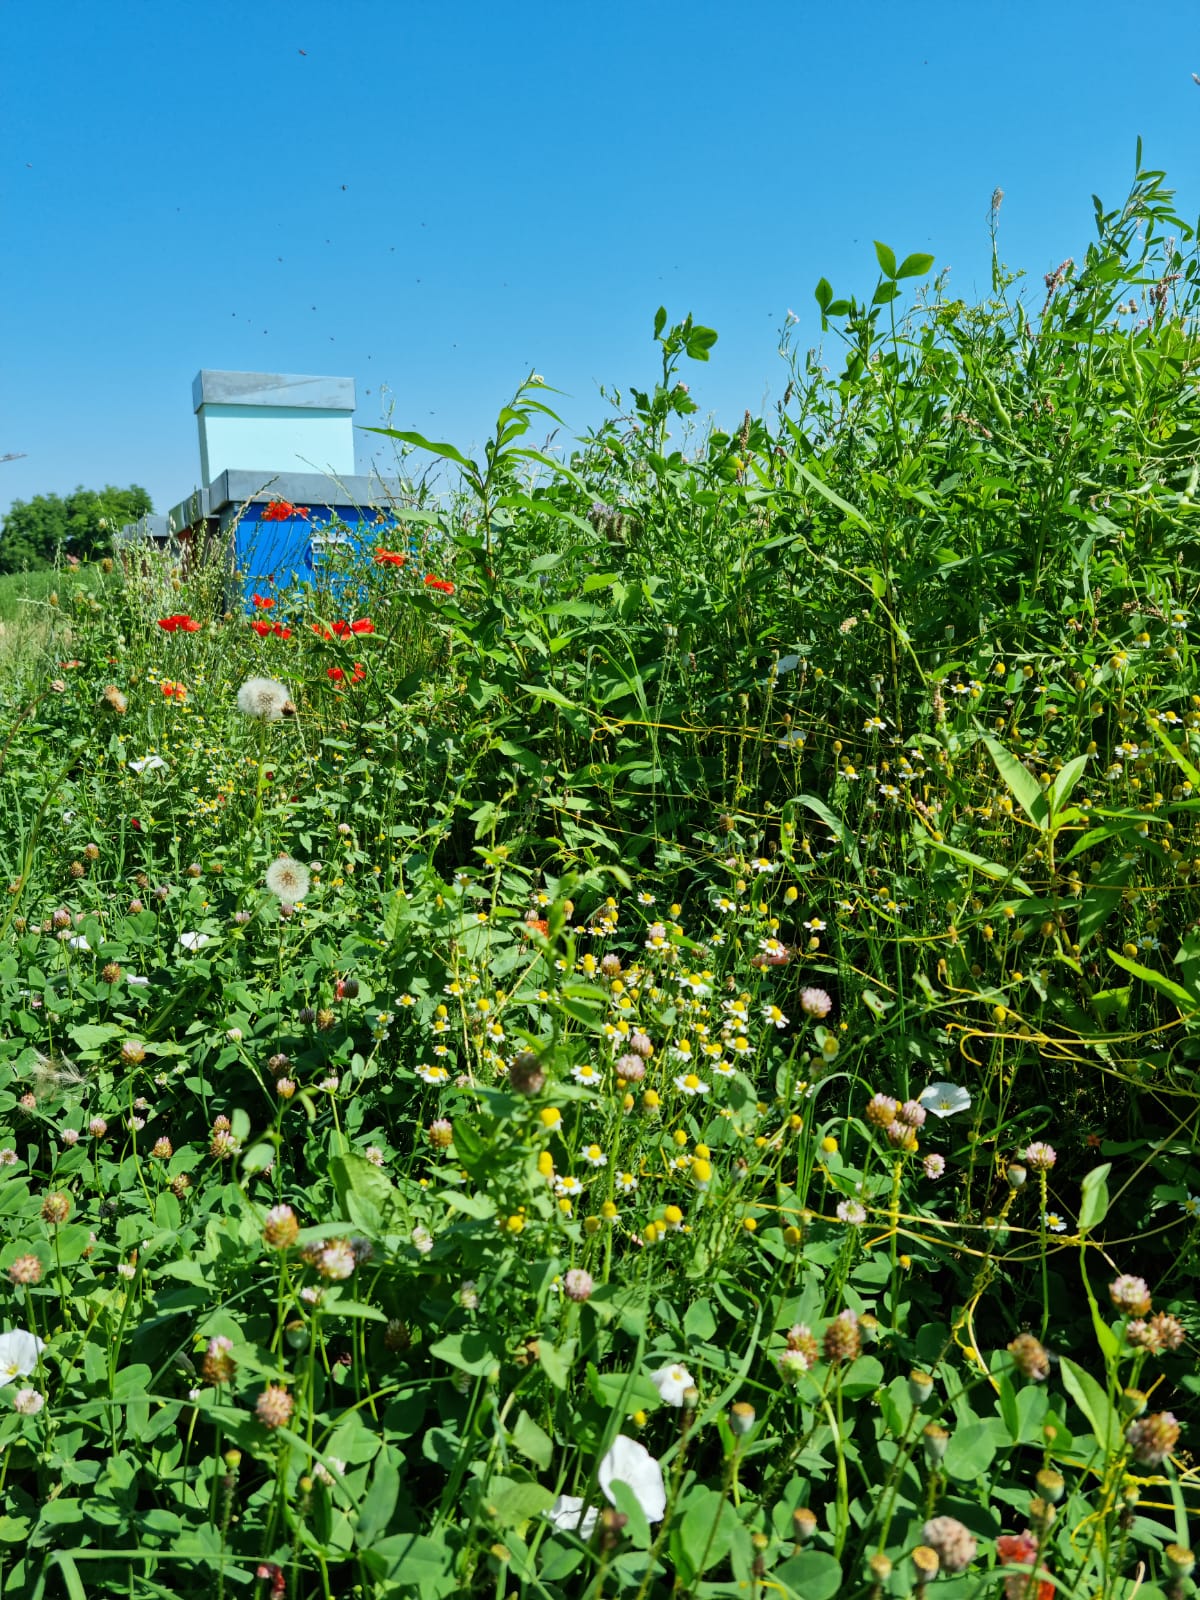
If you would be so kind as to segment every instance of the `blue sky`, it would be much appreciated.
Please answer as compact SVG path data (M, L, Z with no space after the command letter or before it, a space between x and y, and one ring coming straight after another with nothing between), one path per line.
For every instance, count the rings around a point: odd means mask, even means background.
M704 414L727 426L778 398L787 380L776 347L788 308L799 313L801 344L817 342L813 285L824 274L839 294L872 289L876 274L872 240L934 253L962 297L987 291L989 195L1002 186L1001 255L1030 273L1035 304L1043 273L1087 245L1095 191L1111 204L1125 195L1140 133L1148 165L1167 169L1186 216L1200 208L1196 155L1200 145L1200 12L1175 0L1146 9L1092 0L833 5L609 0L607 5L414 5L405 0L205 0L204 5L125 0L9 0L4 9L6 72L0 116L0 451L27 454L0 466L0 507L39 492L140 481L163 510L192 489L200 469L189 385L199 367L351 375L358 381L358 422L375 423L389 404L394 425L472 446L531 367L566 394L559 406L574 431L604 415L598 387L653 381L652 313L693 314L721 334L710 363L685 372ZM364 467L381 442L364 436L359 453Z

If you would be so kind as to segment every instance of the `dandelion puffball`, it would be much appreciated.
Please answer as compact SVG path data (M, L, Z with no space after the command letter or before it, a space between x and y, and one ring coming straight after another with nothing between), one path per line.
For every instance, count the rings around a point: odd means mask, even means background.
M238 708L246 716L269 722L279 721L286 716L294 715L296 709L286 686L278 681L266 678L254 677L245 681L239 689L237 697Z
M310 875L307 867L293 858L282 856L272 862L266 873L266 886L270 893L282 902L292 904L304 899L310 887Z

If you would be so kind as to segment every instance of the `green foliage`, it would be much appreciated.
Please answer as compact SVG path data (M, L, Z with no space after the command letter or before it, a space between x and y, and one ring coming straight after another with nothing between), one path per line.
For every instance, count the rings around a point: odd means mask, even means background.
M998 1592L1175 1600L1195 1505L1200 965L1200 675L1194 658L1197 254L1159 173L1140 172L1124 206L1097 210L1097 242L1028 308L1001 266L982 306L949 301L928 257L875 247L880 276L865 302L816 288L841 364L786 353L793 381L778 414L697 436L679 365L714 349L711 329L654 317L662 373L561 460L526 443L548 408L533 375L502 410L481 459L404 432L452 477L400 509L412 542L358 552L318 585L280 578L247 618L224 612L227 572L149 557L106 585L84 570L24 588L0 742L0 1268L12 1286L0 1344L4 1595L264 1592L302 1597L875 1597L923 1594L934 1545L946 1597Z
M14 500L0 528L0 573L10 574L47 567L64 558L88 562L111 554L113 534L153 509L149 494L137 484L122 489L110 485L99 491L79 487L65 498L55 494L36 495L29 501Z

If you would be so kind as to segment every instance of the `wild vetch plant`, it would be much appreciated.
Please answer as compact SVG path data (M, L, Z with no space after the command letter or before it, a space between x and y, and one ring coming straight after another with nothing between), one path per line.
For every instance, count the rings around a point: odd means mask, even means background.
M533 375L503 410L480 462L403 432L462 480L413 490L383 540L345 548L324 581L259 584L243 616L225 560L133 559L98 589L63 573L2 684L0 827L7 893L0 933L0 1270L9 1289L0 1329L4 1594L582 1597L1183 1596L1193 1591L1200 1008L1200 678L1192 658L1200 433L1195 233L1141 155L1128 201L1096 215L1096 240L1029 293L995 252L992 293L977 307L950 298L931 258L875 247L880 276L865 300L816 287L827 344L802 356L782 330L791 383L779 411L699 436L683 371L715 349L712 329L655 317L662 374L562 458L527 442L553 421L554 390Z

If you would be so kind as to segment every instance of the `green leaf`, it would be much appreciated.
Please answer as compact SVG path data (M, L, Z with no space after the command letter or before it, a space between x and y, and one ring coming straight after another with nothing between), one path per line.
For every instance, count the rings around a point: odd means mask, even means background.
M1085 755L1080 755L1066 763L1056 776L1046 796L1052 812L1056 814L1064 808L1069 797L1086 768L1089 758Z
M1109 1195L1106 1180L1111 1168L1111 1163L1106 1163L1088 1171L1082 1182L1078 1223L1081 1231L1090 1231L1103 1221L1109 1207Z
M521 1482L494 1476L487 1485L484 1500L484 1507L493 1520L501 1527L516 1527L548 1509L555 1499L551 1490L537 1482Z
M1002 779L1013 797L1040 830L1044 830L1049 816L1049 806L1037 780L1006 748L993 738L985 737L984 742L992 756Z
M511 1433L511 1446L543 1470L549 1469L553 1453L553 1441L525 1410L521 1410Z
M349 1151L332 1158L329 1163L329 1171L343 1216L348 1218L351 1196L381 1214L385 1214L397 1203L398 1195L386 1173L358 1153Z
M879 265L886 278L894 280L897 276L897 268L895 255L891 248L879 241L875 241L874 246Z
M907 256L897 269L895 275L899 279L926 275L933 266L935 258L932 254L917 252Z
M833 292L831 286L823 276L819 281L814 292L818 304L822 313L826 313L833 299Z
M1118 1418L1106 1392L1092 1376L1067 1357L1063 1355L1060 1359L1060 1369L1064 1386L1076 1403L1091 1427L1100 1449L1107 1454L1115 1446L1118 1432Z
M69 1027L68 1032L81 1051L93 1051L114 1039L123 1035L124 1029L114 1024L104 1023L102 1024L80 1024Z
M621 1479L614 1479L609 1489L617 1510L629 1518L624 1533L636 1549L647 1549L651 1543L652 1532L644 1511L633 1489Z
M1032 895L1032 889L1012 873L1012 869L984 858L970 851L948 844L943 840L934 840L923 828L916 831L916 836L925 846L971 867L990 880L1004 883L1026 896Z
M996 1442L990 1423L983 1419L959 1425L952 1431L944 1460L945 1471L951 1477L971 1481L983 1477L995 1454Z
M430 452L440 457L453 461L461 466L477 479L479 478L479 469L476 463L462 455L455 447L448 443L431 441L420 433L375 427L362 429L363 430L399 440Z
M430 1353L434 1358L444 1361L458 1369L474 1376L482 1376L492 1371L498 1364L498 1358L490 1340L482 1333L473 1331L448 1335L430 1346Z
M667 313L665 307L660 306L655 314L654 321L654 328L653 337L657 340L661 334L667 322Z
M1159 973L1110 949L1106 953L1114 963L1142 980L1167 997L1175 1001L1189 1017L1196 1014L1198 1008L1196 998L1181 986Z
M806 1551L792 1557L773 1569L771 1576L774 1582L784 1588L788 1600L835 1600L842 1590L843 1576L839 1562L831 1555L818 1551Z
M817 796L803 795L797 797L796 803L806 808L819 818L833 832L850 862L861 876L861 860L858 852L855 836L843 821L833 813L826 803Z
M865 528L870 529L870 525L865 517L853 506L841 497L800 462L795 462L794 467L796 472L809 483L816 492L842 512L844 516Z
M1150 725L1155 736L1167 751L1174 762L1197 789L1200 789L1200 772L1183 752L1182 748L1171 740L1157 718L1150 718Z
M360 1549L371 1547L384 1535L395 1512L401 1485L400 1474L388 1451L383 1451L377 1458L370 1487L360 1506L356 1535Z
M682 1516L672 1529L670 1539L671 1552L676 1565L686 1584L691 1585L702 1573L719 1564L727 1555L732 1539L736 1516L731 1505L718 1490L702 1486L693 1489L684 1502Z
M564 1341L561 1346L556 1346L544 1339L538 1340L538 1357L540 1365L552 1384L559 1389L565 1390L569 1381L575 1354L576 1340L572 1338Z
M689 358L699 361L706 361L710 358L708 352L718 340L718 335L715 330L699 325L693 327L687 337L685 348L685 352Z

